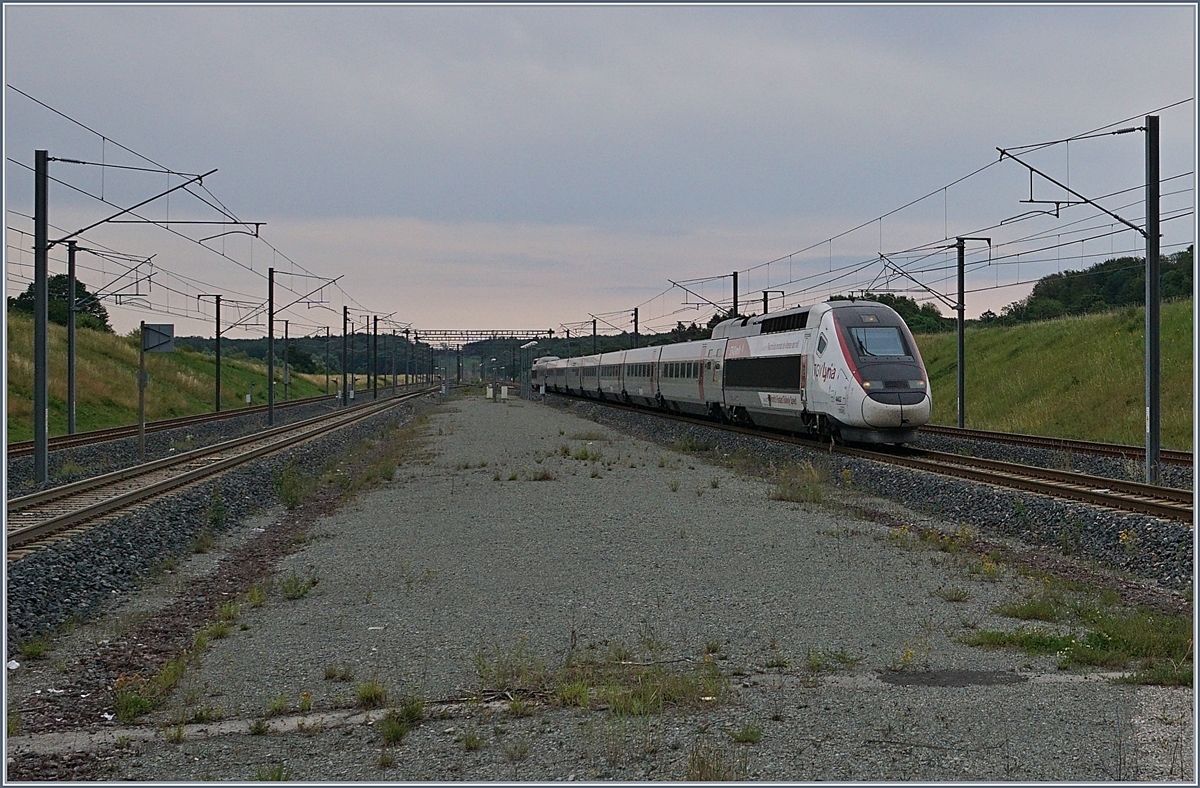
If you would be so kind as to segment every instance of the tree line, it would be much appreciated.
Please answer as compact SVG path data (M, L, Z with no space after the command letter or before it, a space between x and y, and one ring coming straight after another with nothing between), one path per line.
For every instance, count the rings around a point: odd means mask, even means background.
M970 323L983 326L1009 325L1105 311L1145 303L1145 258L1125 256L1106 260L1080 271L1070 270L1045 276L1036 283L1029 296L1004 307L999 314L988 310ZM878 302L893 308L916 333L937 333L955 330L956 320L942 315L934 303L919 303L908 296L868 292L856 298ZM1191 297L1193 284L1193 247L1161 258L1161 295L1164 300ZM704 324L678 322L674 330L637 336L638 347L654 346L708 338L717 323L739 315L718 311ZM296 371L317 373L324 370L325 336L294 338L288 342L289 363ZM112 332L107 313L101 302L82 282L76 281L77 327ZM569 339L559 336L540 340L533 355L578 356L592 354L593 338L587 334ZM67 324L68 278L65 273L48 278L48 320L61 325ZM520 342L512 340L486 340L463 346L463 357L509 357ZM267 358L267 339L226 339L222 343L231 357ZM605 352L631 348L635 340L630 332L596 337L596 351ZM33 284L21 294L7 299L9 311L33 315ZM176 337L176 345L202 352L213 352L215 340L202 337ZM355 360L347 365L354 369L371 366L362 337L355 338ZM379 368L391 370L391 340L381 336ZM341 337L332 338L330 367L340 367ZM402 367L408 340L397 337L397 364ZM845 300L851 296L836 295L829 300ZM282 342L275 352L282 356Z
M989 311L981 315L980 323L1006 325L1051 319L1058 317L1108 311L1115 308L1145 304L1145 258L1127 256L1109 259L1080 271L1070 270L1042 277L1035 285L1029 296L1004 307L999 315ZM1160 293L1163 300L1191 297L1193 285L1193 245L1185 250L1160 257Z

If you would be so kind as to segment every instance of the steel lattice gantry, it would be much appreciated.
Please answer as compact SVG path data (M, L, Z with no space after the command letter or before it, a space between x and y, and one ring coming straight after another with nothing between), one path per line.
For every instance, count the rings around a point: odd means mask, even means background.
M414 337L425 343L434 344L457 345L489 340L522 340L526 341L554 336L554 330L435 330L429 329L423 330L412 328Z

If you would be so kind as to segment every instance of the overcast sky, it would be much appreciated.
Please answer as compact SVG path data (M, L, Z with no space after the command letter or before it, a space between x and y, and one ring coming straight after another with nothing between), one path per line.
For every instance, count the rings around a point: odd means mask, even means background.
M623 329L638 305L643 329L705 320L732 296L730 277L686 284L700 299L670 284L738 272L743 312L762 311L762 289L772 290L771 311L871 286L931 297L909 279L879 279L883 253L927 288L948 294L953 286L953 253L931 250L960 234L991 237L994 245L971 244L968 315L1024 298L1036 276L1142 250L1141 236L1087 205L1008 222L1031 209L1029 171L1009 159L954 183L999 159L997 149L1142 124L1143 115L1162 109L1162 177L1164 222L1163 252L1175 252L1194 240L1196 9L1194 5L715 7L98 6L4 5L5 82L61 113L4 90L9 292L23 290L32 277L32 151L42 147L57 157L209 175L198 195L261 227L261 240L234 233L195 244L232 226L107 224L83 234L80 244L153 261L153 280L123 291L125 264L82 254L80 278L93 290L124 294L105 303L122 333L142 321L175 323L177 334L212 334L212 307L198 293L224 293L227 323L266 297L266 268L280 270L277 301L284 305L336 276L342 279L282 314L298 333L340 329L342 305L425 329L577 328L593 314ZM1137 225L1143 222L1144 136L1140 133L1073 141L1018 156ZM51 163L50 237L59 238L182 182L180 176L57 162ZM216 210L180 190L139 210L142 217L179 222L219 219ZM1067 200L1064 191L1040 179L1031 187L1036 200ZM65 271L65 251L54 248L51 273ZM230 330L230 336L263 335L260 325Z

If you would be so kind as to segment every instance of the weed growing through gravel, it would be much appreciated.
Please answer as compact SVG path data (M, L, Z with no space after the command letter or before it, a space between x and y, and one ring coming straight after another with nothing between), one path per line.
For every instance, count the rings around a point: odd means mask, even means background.
M318 579L315 575L311 575L306 579L301 579L294 570L280 582L280 589L286 599L292 600L299 599L307 595L310 590L317 585Z
M379 681L377 675L373 674L369 680L357 684L355 688L355 696L358 706L365 709L379 708L385 705L387 701L388 693L386 686Z
M35 637L22 642L19 647L19 653L24 659L31 660L40 660L45 658L48 650L48 643L47 639L40 637Z
M388 769L395 765L396 758L393 752L385 746L381 751L377 764L380 769Z
M256 719L249 725L249 735L264 735L270 732L270 725L265 721L260 719Z
M455 741L462 744L465 750L469 752L473 752L479 750L483 745L482 737L476 732L472 730L465 732L456 738Z
M116 717L123 722L130 722L159 706L182 677L186 668L188 655L184 654L165 663L158 673L150 679L146 679L139 674L119 676L114 685L114 700Z
M594 656L591 649L582 654L572 650L561 668L549 670L543 661L526 653L524 641L520 639L514 647L482 650L477 654L476 665L482 691L505 691L522 703L509 709L523 710L529 696L548 696L563 706L589 708L593 703L607 707L610 715L638 717L662 712L665 708L702 705L722 700L727 694L729 683L710 654L701 659L680 661L650 659L638 662L634 653L619 643L611 644L604 657Z
M287 781L291 778L285 767L281 764L268 767L259 767L256 771L254 781Z
M557 479L556 474L548 470L541 470L529 476L529 481L552 481Z
M575 460L587 462L592 462L600 460L603 456L601 452L588 446L581 446L572 451L570 455Z
M259 608L265 603L267 596L267 589L265 585L261 584L256 584L247 591L246 596L247 603L253 608Z
M12 737L18 735L20 730L20 711L10 703L7 710L6 726L7 736Z
M301 693L299 705L299 711L305 715L311 711L313 703L313 697L311 692L305 691Z
M185 738L185 729L183 725L174 725L167 728L164 733L164 737L167 742L174 744L178 744L183 742Z
M226 507L222 493L221 488L218 486L214 488L210 501L207 516L207 524L208 528L214 531L219 531L224 530L226 514Z
M670 443L669 446L672 450L683 453L700 453L709 451L712 448L710 444L701 441L689 435L680 440Z
M222 639L226 637L230 634L232 626L228 621L221 620L210 624L203 630L207 637L213 639Z
M731 753L716 745L703 739L696 739L689 754L685 779L690 782L727 782L745 780L748 769L748 753L744 751L739 755Z
M286 693L278 693L269 699L268 703L267 712L269 716L278 716L284 714L287 710L289 699Z
M994 611L998 614L1023 620L1034 620L1048 622L1056 622L1062 618L1063 614L1055 600L1045 597L1039 597L1016 602L1010 602L999 605Z
M288 510L294 510L316 491L318 480L298 462L293 460L281 471L277 475L274 481L275 490L280 500Z
M826 480L825 470L808 462L786 466L777 473L775 479L776 487L770 494L771 499L802 503L821 503L824 493L823 486Z
M194 711L188 721L196 724L202 724L214 722L223 718L224 714L224 710L220 707L204 706Z
M525 737L521 736L513 739L504 744L504 755L506 760L513 764L514 770L514 781L517 777L517 765L527 757L530 749L530 741Z
M970 591L966 588L955 586L947 586L943 585L931 593L947 602L960 603L968 601L970 597Z
M1024 627L1011 631L980 630L961 637L963 643L988 648L1015 647L1029 654L1053 655L1059 668L1098 667L1132 671L1123 680L1131 683L1193 686L1193 637L1191 616L1185 613L1163 614L1140 608L1121 607L1111 595L1052 581L1047 577L1038 596L999 605L996 612L1025 620L1062 622L1073 630L1068 635L1038 627Z
M324 678L328 681L337 681L348 682L353 680L354 676L354 671L352 666L345 664L339 666L329 665L324 668Z
M680 481L677 479L673 479L667 484L671 492L677 492L680 487Z
M215 540L211 531L207 529L202 529L191 546L191 552L198 554L204 554L208 552L213 548Z
M424 710L424 699L418 696L409 696L404 699L399 707L390 709L379 722L379 728L385 745L399 743L405 735L418 726L423 718Z
M54 476L59 479L68 479L82 474L87 470L84 466L78 463L71 461L66 461L54 471Z
M318 474L312 474L312 487L303 497L307 497L320 488L331 489L346 499L362 491L393 480L398 465L408 462L418 462L429 458L428 447L429 413L417 417L403 426L394 421L388 424L378 433L361 441L327 462ZM481 468L487 463L480 463Z

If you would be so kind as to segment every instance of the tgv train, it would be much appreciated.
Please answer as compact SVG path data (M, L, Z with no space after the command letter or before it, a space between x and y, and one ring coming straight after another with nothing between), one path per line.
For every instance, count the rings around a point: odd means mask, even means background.
M764 315L723 321L714 328L710 339L564 359L552 356L535 359L532 369L532 384L550 391L629 403L712 417L730 422L818 434L849 442L902 443L914 439L918 429L930 419L931 401L927 374L911 332L898 314L885 305L869 301L833 301Z

